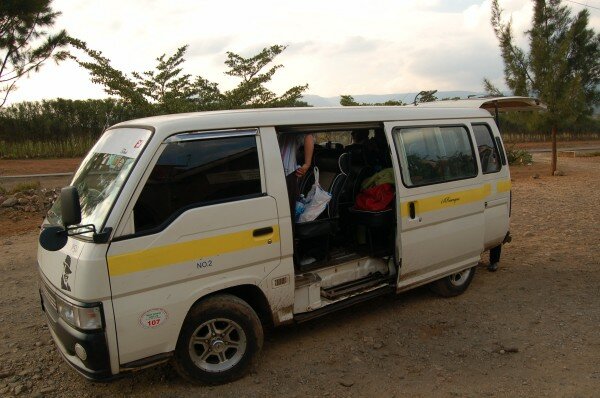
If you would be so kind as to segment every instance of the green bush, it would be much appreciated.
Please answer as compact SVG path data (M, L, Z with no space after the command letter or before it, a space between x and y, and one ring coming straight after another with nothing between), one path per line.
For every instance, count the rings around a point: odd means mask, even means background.
M38 181L34 181L36 182L26 182L17 184L17 185L10 190L10 193L14 194L20 192L24 192L32 189L36 190L40 189L41 185L42 184Z
M533 163L533 158L531 153L524 149L519 149L514 147L507 150L507 158L510 165L527 165Z

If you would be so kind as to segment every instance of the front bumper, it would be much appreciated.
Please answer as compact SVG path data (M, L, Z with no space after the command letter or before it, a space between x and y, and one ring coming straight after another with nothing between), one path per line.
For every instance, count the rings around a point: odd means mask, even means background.
M70 365L83 376L91 380L106 380L112 378L110 366L110 359L105 330L89 331L83 331L75 328L67 323L59 317L52 291L42 282L40 288L40 294L42 309L45 313L48 326L59 351L66 361ZM76 355L74 345L78 343L85 351L88 357L83 360Z

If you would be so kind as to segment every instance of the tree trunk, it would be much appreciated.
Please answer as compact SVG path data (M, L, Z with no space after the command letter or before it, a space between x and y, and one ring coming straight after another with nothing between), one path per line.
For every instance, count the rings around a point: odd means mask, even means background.
M551 130L552 144L552 150L551 171L551 176L555 174L554 173L557 169L557 134L556 127L552 126Z

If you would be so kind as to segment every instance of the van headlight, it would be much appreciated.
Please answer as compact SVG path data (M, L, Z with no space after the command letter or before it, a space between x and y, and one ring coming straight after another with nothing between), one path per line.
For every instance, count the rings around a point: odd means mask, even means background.
M103 325L102 324L101 310L99 306L87 307L82 307L74 305L63 300L56 296L58 314L67 323L80 329L89 330L101 329Z

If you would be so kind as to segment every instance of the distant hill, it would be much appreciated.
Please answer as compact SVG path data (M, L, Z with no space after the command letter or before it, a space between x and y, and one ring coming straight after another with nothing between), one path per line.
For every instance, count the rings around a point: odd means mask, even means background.
M409 92L407 93L388 94L378 95L372 95L368 94L362 95L352 95L357 102L366 103L381 103L390 100L400 100L406 103L412 103L418 92ZM330 97L324 97L317 95L312 95L311 94L303 96L303 100L315 107L332 107L339 106L340 96ZM478 96L483 95L486 93L471 91L440 91L435 94L438 99L459 97L467 99L470 95ZM600 117L600 106L595 106L593 113L595 117ZM505 92L504 95L512 95L508 92Z
M389 94L377 95L372 95L368 94L360 95L352 95L357 102L374 103L379 103L391 100L400 100L406 103L411 103L414 99L418 92L410 92L406 93ZM324 97L310 94L304 96L303 99L311 105L317 107L324 107L339 106L340 96L330 97ZM470 95L483 95L483 92L467 91L440 91L435 95L440 99L457 97L466 98Z

